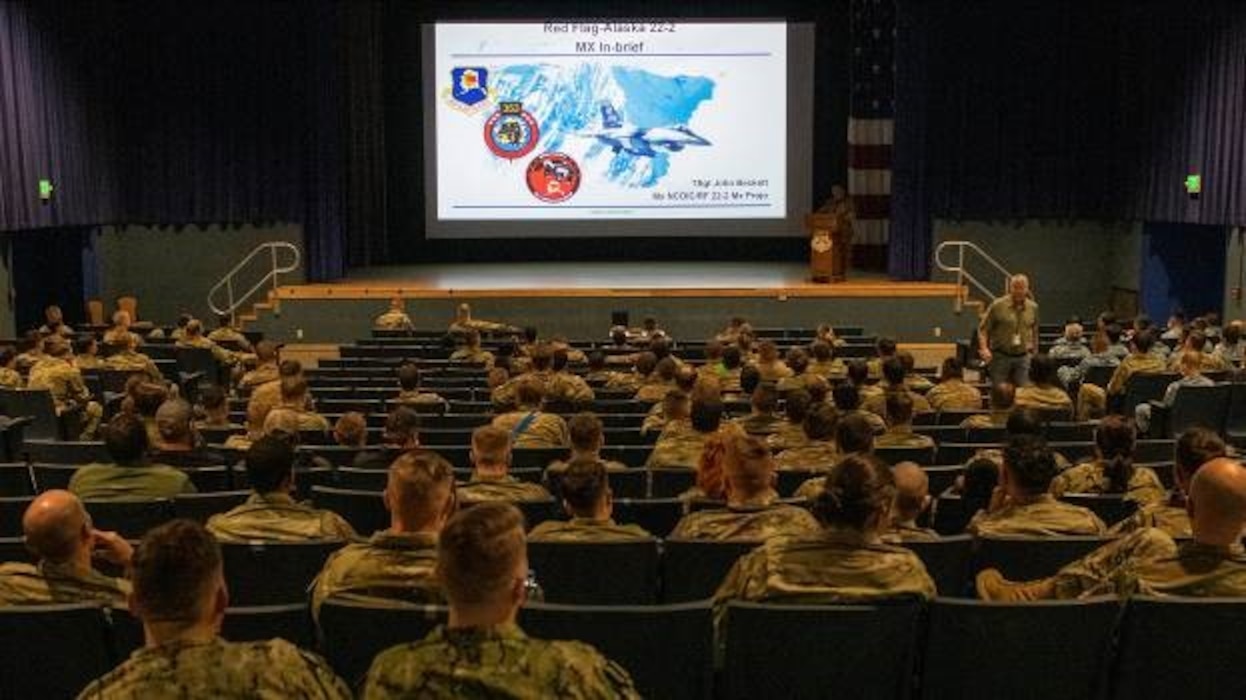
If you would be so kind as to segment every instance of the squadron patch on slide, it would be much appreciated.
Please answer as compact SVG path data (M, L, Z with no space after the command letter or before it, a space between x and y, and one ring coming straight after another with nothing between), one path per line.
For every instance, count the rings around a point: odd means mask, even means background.
M491 115L484 125L484 136L486 144L496 156L507 159L517 159L527 155L535 148L539 139L539 126L535 118L524 110L521 102L500 102L498 110Z
M466 114L474 114L486 108L496 92L489 87L489 70L482 67L456 67L451 70L451 87L443 93L443 99L447 105Z
M580 186L581 178L580 168L576 161L566 154L553 152L539 155L530 162L526 171L526 181L529 189L536 198L544 202L555 203L565 201L574 195Z

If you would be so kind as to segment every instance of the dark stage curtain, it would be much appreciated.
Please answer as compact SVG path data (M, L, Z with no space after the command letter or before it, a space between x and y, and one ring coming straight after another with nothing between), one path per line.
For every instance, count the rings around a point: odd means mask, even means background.
M929 259L931 219L1049 218L1062 219L1156 220L1208 224L1241 224L1246 217L1246 4L1221 1L1194 3L1157 2L1099 5L1068 1L987 3L916 0L898 0L895 167L891 270L898 277L922 277ZM1203 193L1197 201L1189 199L1182 188L1184 176L1195 171L1203 175Z

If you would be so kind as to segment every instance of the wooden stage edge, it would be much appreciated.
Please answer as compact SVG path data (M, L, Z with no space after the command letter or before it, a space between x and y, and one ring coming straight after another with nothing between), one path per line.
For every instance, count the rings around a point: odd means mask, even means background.
M407 299L460 299L505 297L516 298L776 298L781 300L788 298L945 298L953 300L965 290L954 283L900 282L881 280L850 281L831 284L804 283L780 286L745 288L684 288L646 287L608 288L575 287L477 288L464 289L431 287L407 282L388 282L379 280L280 286L274 295L277 300L323 300L386 299L398 296Z

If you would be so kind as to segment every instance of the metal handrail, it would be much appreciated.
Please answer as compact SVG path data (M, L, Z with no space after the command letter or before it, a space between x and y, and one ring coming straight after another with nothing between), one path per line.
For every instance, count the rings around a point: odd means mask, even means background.
M1007 294L1009 283L1013 275L996 260L980 247L970 241L944 241L937 246L934 255L935 264L940 270L956 274L957 289L964 290L966 281L975 289L989 299L993 298L998 294L972 274L965 266L965 253L967 249L976 254L1003 276L1002 293ZM946 263L941 259L944 251L955 247L957 257L955 265ZM962 310L966 294L963 290L956 295L955 309L958 313Z
M248 302L261 289L270 284L273 291L277 291L279 275L297 270L301 264L301 253L296 245L282 241L269 241L261 244L254 249L227 273L217 284L212 287L207 296L207 304L216 315L233 315L236 310ZM252 287L243 294L235 297L234 290L234 277L245 268L259 255L267 250L270 254L270 263L268 272ZM291 263L279 264L278 250L289 251L292 255ZM223 308L217 306L215 298L222 289L226 291L228 300Z

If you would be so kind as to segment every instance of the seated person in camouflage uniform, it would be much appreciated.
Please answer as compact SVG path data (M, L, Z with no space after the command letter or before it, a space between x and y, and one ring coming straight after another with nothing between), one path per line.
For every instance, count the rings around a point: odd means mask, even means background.
M852 415L862 416L869 424L877 435L886 431L886 424L881 415L860 409L861 398L860 387L846 380L835 386L831 393L831 399L840 414L840 419Z
M843 361L834 357L833 345L822 340L815 340L810 347L812 358L807 370L810 373L829 379L842 379L846 377L847 368Z
M723 344L717 340L712 339L707 341L704 347L704 353L705 359L703 363L695 369L700 376L718 380L722 379L726 371L722 361L723 351Z
M368 541L350 543L330 556L312 586L312 613L316 617L324 601L357 602L381 606L396 600L411 602L440 604L444 601L435 573L437 536L456 509L455 487L452 466L436 453L426 450L415 450L399 456L389 468L387 483L382 496L390 518L390 528L374 533Z
M643 421L640 430L642 435L656 434L660 435L670 423L681 420L687 421L690 414L690 399L688 394L679 389L671 388L667 393L660 404L656 404Z
M872 455L874 451L874 430L864 412L854 412L839 418L834 424L834 433L836 460L820 471L831 471L837 463L847 456L854 454ZM819 475L804 481L793 495L797 498L803 498L812 503L824 488L824 476Z
M905 370L904 385L910 390L921 395L933 387L933 383L926 377L916 372L915 367L915 358L913 354L906 350L898 350L896 356L900 361Z
M245 388L250 389L279 379L278 348L274 342L269 340L262 340L255 345L256 367L243 374L238 383L239 388Z
M733 421L750 434L765 437L781 430L786 422L777 414L778 402L778 394L773 383L764 382L757 385L750 397L751 413Z
M228 603L220 546L203 527L189 520L175 520L148 531L134 556L132 609L143 623L146 644L117 668L90 684L78 697L105 700L169 697L194 698L302 698L322 700L345 700L351 697L350 691L321 658L282 639L241 643L226 642L218 636Z
M114 607L125 607L131 589L128 580L103 575L92 567L92 557L98 557L123 568L130 563L132 549L128 542L116 533L96 530L81 501L69 491L49 489L34 499L23 515L22 525L26 546L37 559L37 563L14 562L0 563L0 606L81 603L97 603Z
M207 339L218 344L234 345L238 351L245 353L253 353L253 346L243 333L234 327L232 318L230 314L220 314L217 319L218 327L207 334Z
M279 362L277 379L259 385L254 388L248 401L247 410L247 422L248 432L254 437L258 437L262 432L264 422L271 411L281 404L282 380L289 378L303 378L303 371L301 363L296 360L287 360ZM304 408L311 408L313 404L309 396L308 405Z
M1051 485L1051 493L1058 498L1066 493L1117 494L1141 506L1163 503L1167 495L1166 491L1155 472L1148 467L1137 467L1132 463L1137 436L1133 421L1119 415L1109 415L1103 419L1095 429L1095 443L1096 459L1065 470L1055 477Z
M473 433L470 453L473 469L470 480L459 489L459 498L464 504L486 501L541 501L553 498L546 489L538 484L523 482L510 475L509 470L512 457L512 436L504 429L493 425L479 427Z
M386 424L382 434L382 442L380 449L361 452L355 456L351 467L358 469L387 469L398 456L405 452L419 447L419 414L405 406L397 406L388 414Z
M151 452L151 458L154 462L180 468L197 468L225 466L227 461L224 455L214 450L206 449L192 423L193 410L189 403L181 399L170 399L162 404L156 413L156 423L160 438Z
M526 598L527 559L522 516L514 506L500 503L475 506L455 515L443 530L438 541L437 571L450 606L448 623L438 627L423 640L392 647L376 657L364 681L360 697L365 700L417 697L431 700L457 698L639 698L627 673L586 644L572 641L545 641L528 638L514 621Z
M785 378L791 377L795 374L790 367L780 360L777 345L772 341L766 340L757 345L758 357L753 364L757 367L763 382L775 383Z
M461 336L464 344L452 352L449 357L449 361L484 365L486 369L492 367L494 360L494 355L482 348L480 333L476 330L469 330Z
M948 357L943 361L940 372L940 382L929 390L924 396L934 411L954 410L976 410L982 408L982 397L977 387L965 383L962 363L956 357Z
M1177 544L1169 534L1157 528L1143 528L1110 543L1063 568L1054 577L1021 583L1006 581L995 568L979 572L976 582L979 595L986 600L1014 601L1048 599L1065 599L1111 594L1127 597L1133 595L1205 597L1246 597L1246 553L1240 539L1246 520L1246 469L1236 460L1220 457L1202 465L1192 479L1187 503L1193 539Z
M428 406L432 405L439 406L446 406L446 399L435 393L422 391L420 386L421 382L421 374L417 365L413 363L404 363L397 369L397 374L400 391L391 401L399 404Z
M692 394L698 383L711 383L718 387L717 380L712 377L700 374L691 365L683 365L676 369L674 377L674 386L668 389L662 400L651 407L642 423L641 430L642 435L652 432L659 433L668 421L667 412L667 404L672 392L682 395L686 398ZM682 414L686 417L686 407Z
M735 343L741 331L748 326L746 319L740 316L730 317L727 327L721 331L715 336L715 340L721 343Z
M571 448L567 461L555 460L546 467L546 479L551 474L565 471L569 463L578 460L601 462L608 471L625 471L630 468L617 461L602 459L600 453L605 444L604 427L600 418L590 412L582 412L572 417L568 422L568 430Z
M4 347L0 352L0 387L7 388L21 388L26 382L16 368L17 360L17 354L13 347Z
M207 529L222 542L292 542L353 540L357 535L352 527L338 514L296 502L291 496L294 486L294 447L278 436L265 436L255 441L247 451L245 461L246 473L252 492L245 503L225 513L214 515L207 522Z
M1220 356L1207 349L1208 340L1205 333L1198 330L1192 330L1185 339L1182 345L1172 355L1168 361L1168 371L1180 371L1183 357L1188 354L1195 354L1199 361L1199 367L1202 372L1224 372L1232 369L1232 365Z
M1143 505L1132 515L1111 527L1110 534L1124 534L1148 527L1158 528L1175 538L1190 538L1192 534L1186 503L1191 480L1200 467L1213 459L1227 456L1227 448L1223 440L1214 432L1205 428L1195 427L1184 432L1176 441L1173 470L1175 487L1168 499L1162 502Z
M457 307L455 320L449 325L448 332L453 333L464 333L470 330L475 330L485 332L516 332L520 330L515 326L496 322L473 318L471 306L465 302Z
M675 375L679 366L673 356L668 356L656 362L654 369L637 391L634 398L638 401L649 403L661 401L669 389L674 388Z
M1016 387L1008 382L999 382L992 385L989 393L990 410L989 414L977 414L967 417L961 422L960 426L965 429L976 428L987 428L1006 425L1015 403Z
M1078 320L1072 318L1065 326L1062 337L1053 344L1047 353L1054 359L1074 359L1079 360L1089 355L1091 350L1086 346L1084 339L1084 329Z
M804 431L803 424L810 409L812 401L809 391L799 388L787 392L784 396L784 421L778 429L765 437L766 443L770 449L776 452L807 445L809 441Z
M112 326L104 332L102 340L106 345L123 346L132 338L135 347L142 346L142 339L130 330L133 320L128 312L119 309L112 315Z
M542 411L543 393L542 385L537 378L524 376L516 386L516 398L517 410L496 416L490 424L508 433L515 448L550 448L565 447L570 443L566 422L560 415Z
M840 456L834 441L838 416L834 406L825 403L812 406L808 409L801 426L804 440L795 446L784 449L775 457L776 468L780 470L815 471L821 472L828 471ZM789 403L793 400L789 395Z
M240 429L244 427L232 422L230 418L229 403L225 392L220 386L210 385L200 389L199 393L200 405L202 412L202 419L196 420L194 425L196 429L212 428L217 429Z
M1028 372L1029 384L1018 388L1015 394L1015 405L1019 407L1045 409L1065 409L1072 410L1072 400L1059 381L1057 375L1057 363L1047 354L1040 353L1031 358Z
M82 467L75 471L67 488L85 501L114 501L171 498L184 493L194 493L196 489L186 474L179 470L163 464L154 464L149 461L148 454L149 445L147 432L140 420L132 414L120 413L101 431L106 450L112 460L111 464L93 463Z
M103 415L103 407L93 400L90 392L87 388L81 371L74 366L69 342L60 336L49 336L44 342L44 356L30 370L27 385L28 389L47 389L50 393L58 416L80 410L83 427L79 440L89 440L94 438Z
M888 360L896 357L897 349L897 341L893 338L884 336L880 336L876 341L876 357L869 359L866 363L869 379L878 380L883 378L882 366Z
M608 368L606 354L600 350L593 350L587 357L588 370L583 379L591 386L606 387L619 381L624 376Z
M193 348L202 348L210 350L214 358L219 364L231 367L238 364L241 359L239 354L223 348L213 341L204 336L202 322L194 318L187 324L183 337L176 341L176 347Z
M906 374L904 365L897 356L884 361L882 369L884 380L881 386L881 391L866 397L863 392L862 409L875 413L886 418L885 411L885 405L888 396L898 393L903 394L908 397L915 413L928 413L932 411L932 407L925 397L909 388L905 383Z
M935 444L933 439L928 436L915 433L912 426L914 408L910 395L905 392L892 391L887 393L885 400L885 412L884 417L888 426L885 432L875 438L875 447L932 448Z
M328 433L331 427L327 419L315 411L308 408L309 400L309 392L307 380L301 377L284 377L280 383L280 403L272 409L271 413L266 419L271 418L272 413L287 413L294 415L300 432L317 432Z
M678 419L669 421L659 437L644 466L650 469L668 469L672 468L697 469L699 461L707 439L719 430L724 412L724 405L720 400L706 396L698 396L692 399L689 420Z
M1101 406L1106 404L1107 397L1123 394L1128 379L1135 374L1144 373L1161 373L1166 371L1165 361L1151 352L1152 346L1156 341L1150 330L1136 333L1130 342L1132 352L1119 363L1110 380L1106 390L1092 385L1083 384L1078 400L1090 402L1092 406Z
M99 356L99 344L94 336L86 336L81 339L72 341L72 346L75 367L82 371L103 369L106 365L104 359Z
M743 359L739 346L729 346L723 349L722 361L723 371L718 378L723 395L742 392L741 377L743 369Z
M853 455L845 458L828 476L825 491L813 502L814 512L826 528L811 536L772 539L735 562L712 599L720 622L728 601L815 603L850 603L909 597L928 599L935 597L936 588L920 558L907 549L883 543L881 535L889 526L895 488L890 467L870 455Z
M545 383L545 401L550 402L556 402L578 408L584 408L590 405L595 398L595 393L585 380L569 371L567 367L569 360L569 352L563 348L555 348L552 352L550 368L551 372Z
M1097 515L1085 508L1058 501L1050 493L1050 486L1057 473L1057 465L1054 455L1042 439L1029 435L1020 435L1011 438L1004 450L999 484L988 508L977 513L966 528L967 533L985 537L1008 536L1056 537L1106 534L1107 528Z
M528 535L528 540L534 542L606 542L652 540L653 536L639 525L631 524L618 525L612 520L613 498L609 485L606 463L591 457L575 457L565 468L559 485L564 510L572 516L567 522L548 520L536 525Z
M811 535L821 529L807 509L780 502L774 487L775 478L773 460L769 451L759 438L736 433L725 437L723 471L726 484L726 507L696 511L683 516L670 535L675 539L766 541L773 537Z
M388 310L375 318L373 324L373 328L385 330L414 330L414 325L410 317L405 311L405 301L400 297L394 297L390 300Z
M45 324L41 326L38 330L41 335L46 336L56 334L67 338L71 338L75 335L73 329L64 323L63 312L59 306L55 305L50 305L45 308Z
M917 519L930 508L933 500L929 493L929 479L924 470L914 462L902 461L891 468L896 488L895 498L892 506L890 527L882 534L883 541L894 542L923 541L936 541L940 538L934 530L917 525Z
M342 415L333 425L332 432L334 443L338 446L355 449L360 449L366 446L368 438L366 418L361 412L351 411Z

